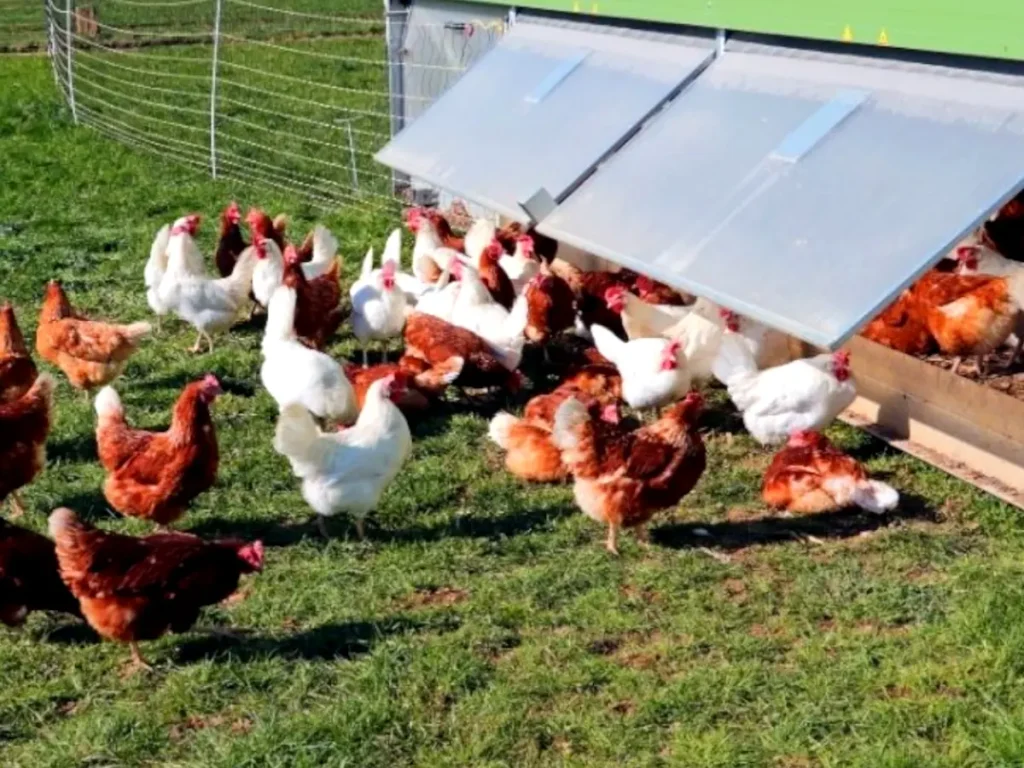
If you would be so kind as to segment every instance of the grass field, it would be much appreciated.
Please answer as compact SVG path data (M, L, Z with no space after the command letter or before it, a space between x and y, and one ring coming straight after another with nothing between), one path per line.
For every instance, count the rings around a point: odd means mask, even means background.
M906 494L901 510L883 521L854 514L795 520L771 519L758 501L758 481L769 457L745 436L719 394L706 423L711 465L694 493L657 523L649 550L626 538L621 559L601 548L602 531L574 508L568 487L530 488L507 476L484 437L486 420L450 405L415 429L415 454L371 521L369 542L354 542L343 519L334 522L337 539L320 540L286 462L270 448L275 408L258 383L259 327L239 328L208 357L190 357L191 331L173 320L136 355L119 385L131 419L143 426L162 426L182 384L212 370L229 392L215 407L223 462L217 487L199 499L182 524L201 535L263 536L269 547L266 572L246 583L239 599L207 612L200 623L246 629L251 633L232 642L198 631L148 644L152 675L123 676L127 652L64 618L35 615L21 632L0 629L0 766L696 766L802 768L810 766L1014 766L1024 764L1024 528L1018 512L849 428L835 427L833 437ZM230 198L290 212L302 232L316 213L296 197L190 175L182 166L120 147L71 124L44 58L0 58L0 295L13 301L29 335L45 280L60 278L80 310L125 321L146 318L141 272L154 231L179 213L197 209L211 215ZM91 408L63 382L59 388L47 470L24 494L30 508L25 523L43 531L47 512L63 503L105 528L143 535L148 527L109 512L100 493ZM341 239L349 277L370 242L380 247L395 218L342 211L323 220ZM351 339L344 335L332 351L351 356ZM699 551L704 544L729 557L726 563ZM700 525L712 533L710 541L692 534ZM202 244L212 247L212 226L205 227Z

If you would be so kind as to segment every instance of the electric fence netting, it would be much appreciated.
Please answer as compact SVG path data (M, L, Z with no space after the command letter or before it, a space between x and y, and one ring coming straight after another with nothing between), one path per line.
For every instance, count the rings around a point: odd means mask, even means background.
M220 178L229 178L290 190L320 207L390 208L403 185L372 159L375 152L450 86L470 64L504 32L504 21L446 21L444 16L417 13L417 8L374 14L360 13L361 0L92 0L44 0L46 35L40 36L49 50L55 78L75 121L142 152L158 154Z

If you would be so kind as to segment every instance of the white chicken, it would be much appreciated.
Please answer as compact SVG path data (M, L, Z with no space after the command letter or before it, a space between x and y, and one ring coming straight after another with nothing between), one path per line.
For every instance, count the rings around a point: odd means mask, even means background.
M191 352L200 352L203 339L207 340L209 351L213 351L212 333L225 331L235 322L249 295L255 261L253 249L247 249L240 256L230 276L212 280L204 274L195 274L190 267L198 250L192 237L195 228L184 227L179 230L172 227L167 249L168 265L158 291L158 301L198 330L198 336Z
M362 348L363 368L368 366L367 345L370 340L384 341L400 335L404 327L407 302L405 293L397 287L395 276L398 270L401 248L401 229L395 229L388 238L382 257L382 265L378 270L373 269L374 254L372 247L366 254L359 279L350 287L353 331ZM386 349L383 356L386 362Z
M494 223L486 218L481 217L474 220L472 224L466 232L464 238L464 251L470 265L477 269L481 268L481 260L483 252L495 239L497 229Z
M187 232L194 237L202 218L196 213L178 219L171 225L164 225L158 232L151 245L150 254L144 270L144 281L146 288L148 304L156 316L159 330L162 316L168 313L169 309L159 298L159 287L168 266L168 247L172 233L177 234ZM205 273L202 254L192 240L191 247L186 250L186 267L191 274L201 275Z
M278 419L274 443L275 450L289 459L296 476L302 479L302 496L316 513L321 533L327 538L325 518L345 511L354 518L360 539L365 537L364 520L377 507L381 496L410 454L412 441L408 423L395 403L405 395L406 387L402 376L390 375L371 384L367 392L362 411L354 425L336 433L325 433L316 427L309 412L299 405L291 405L283 409Z
M294 332L296 293L291 287L279 286L269 300L267 321L262 342L263 362L260 373L263 384L280 409L293 404L301 405L322 421L334 423L351 424L359 413L356 395L341 366L332 358L299 342Z
M645 302L629 291L624 286L618 285L606 289L604 298L608 308L620 315L628 339L655 338L662 336L690 313L692 308L663 305L656 305Z
M728 334L722 340L714 367L715 376L727 387L731 399L743 415L744 424L753 437L761 444L775 444L785 442L792 433L803 430L822 430L830 424L838 414L852 403L856 396L855 386L850 377L849 352L841 351L795 361L759 372L753 355L742 339L734 334Z
M682 341L678 339L638 339L624 342L607 328L595 323L589 328L598 351L616 366L622 378L622 397L632 408L643 409L659 407L680 399L690 390L691 376Z
M742 315L726 310L722 310L722 316L724 320L727 334L734 334L741 338L753 356L757 365L760 370L783 365L795 359L790 337L783 333Z
M525 294L517 297L510 312L495 301L473 267L467 265L455 266L459 278L459 289L453 305L451 323L474 333L486 341L502 359L503 365L510 370L515 370L521 361L525 342L524 334L528 319L528 304Z
M509 277L517 296L521 295L525 290L531 279L540 272L540 264L534 249L534 239L529 235L524 234L516 237L516 247L512 256L502 255L499 259L499 265Z
M277 287L282 284L284 273L284 258L280 249L274 241L254 232L252 247L255 251L256 261L252 278L252 292L259 306L267 307ZM313 233L313 256L311 261L300 265L307 280L311 280L325 273L330 267L337 255L338 241L328 228L317 224Z
M451 280L452 276L459 278L462 273L462 262L453 258L443 270L441 276L437 282L427 287L420 295L415 305L415 311L421 312L432 315L450 323L460 288L460 282Z

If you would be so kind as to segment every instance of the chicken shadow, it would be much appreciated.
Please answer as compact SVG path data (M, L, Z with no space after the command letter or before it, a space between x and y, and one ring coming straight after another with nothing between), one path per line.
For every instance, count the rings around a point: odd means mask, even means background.
M294 545L306 539L320 541L324 540L311 520L290 522L280 522L272 520L251 519L247 520L235 520L220 518L211 518L189 527L186 532L199 536L204 539L238 538L247 541L261 540L265 547L283 548Z
M86 491L61 497L55 508L66 507L74 511L80 519L91 524L101 523L125 519L111 509L99 488L92 491Z
M81 434L71 437L47 442L46 449L50 461L59 461L69 463L90 463L97 460L95 436L91 433Z
M433 542L448 538L479 538L497 540L529 533L539 529L545 529L560 519L578 514L574 507L565 504L554 507L532 509L498 517L461 517L435 526L411 526L398 529L368 529L368 538L385 543L422 543Z
M78 646L95 645L101 642L100 636L87 624L83 621L72 621L40 633L40 641L65 646Z
M138 383L138 388L149 389L169 389L178 393L187 385L201 379L203 375L192 371L177 371L177 372L162 376L146 378ZM241 378L216 374L224 392L241 397L250 398L256 395L256 387L253 382Z
M909 520L938 521L937 514L922 497L912 494L902 494L898 508L886 514L877 515L857 509L849 509L807 516L783 518L766 511L764 517L744 521L715 523L696 522L661 526L651 531L652 540L658 545L673 549L699 549L704 547L726 551L738 551L751 546L788 543L812 537L823 539L842 540L887 527L896 521Z
M208 660L249 662L270 658L300 660L324 660L349 659L369 653L376 644L391 636L423 631L448 632L459 628L459 619L453 615L447 615L430 622L403 618L390 618L385 620L330 623L291 635L250 635L237 638L209 635L187 640L179 644L176 656L177 663L186 664Z

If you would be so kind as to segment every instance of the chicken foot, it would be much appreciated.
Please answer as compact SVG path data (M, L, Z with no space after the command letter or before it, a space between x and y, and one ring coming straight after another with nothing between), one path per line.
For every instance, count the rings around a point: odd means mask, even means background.
M214 344L211 336L207 332L200 330L198 333L196 341L189 351L194 354L200 354L202 351L202 342L205 338L208 346L208 352L213 353L214 349Z
M365 526L365 520L362 518L356 518L355 523L356 532L358 537L360 541L365 541L366 537Z
M130 642L131 658L131 667L132 671L141 671L150 672L154 669L145 659L142 655L139 647L136 641Z
M619 552L617 548L617 535L619 526L614 523L609 523L608 532L605 545L607 550L612 554L618 556Z

